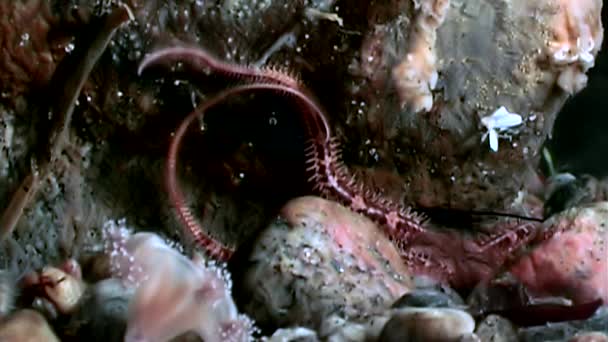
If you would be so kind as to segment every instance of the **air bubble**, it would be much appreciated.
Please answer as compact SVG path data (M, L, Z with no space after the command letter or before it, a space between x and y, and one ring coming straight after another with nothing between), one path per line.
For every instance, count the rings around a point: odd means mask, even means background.
M20 38L21 38L21 40L19 44L19 46L23 46L29 41L30 37L29 33L23 33Z
M368 152L369 154L376 162L379 161L380 158L376 148L370 148Z

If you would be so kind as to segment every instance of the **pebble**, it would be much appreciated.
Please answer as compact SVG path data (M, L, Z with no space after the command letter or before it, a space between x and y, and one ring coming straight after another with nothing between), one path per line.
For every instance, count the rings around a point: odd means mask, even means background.
M71 313L76 310L83 295L86 289L86 285L81 279L58 268L48 266L43 268L40 274L40 278L51 282L55 285L44 286L46 296L55 306L60 313L67 314Z
M457 308L466 306L459 294L449 287L440 285L421 288L417 288L407 293L400 298L393 304L392 308L412 307Z
M13 275L9 271L5 270L0 270L0 319L4 318L7 315L13 310L15 302L16 290L16 283Z
M311 330L307 328L299 327L289 328L279 329L270 337L263 341L270 342L318 342L319 340L315 331Z
M488 342L518 342L517 333L512 323L508 320L497 315L489 315L480 322L475 332L481 341Z
M568 342L608 342L608 335L605 334L601 332L587 332L579 334L578 334L569 340Z
M31 342L61 342L55 334L46 320L40 313L30 309L23 309L11 315L4 321L0 325L0 341Z
M465 339L473 341L477 339L473 335L475 324L473 317L464 311L455 309L441 308L405 308L395 310L392 317L385 325L378 341L381 342L400 342L404 341L413 342L440 342L461 341Z
M110 278L101 281L91 286L84 298L79 310L72 315L68 324L68 330L74 331L80 339L85 339L92 342L99 341L115 341L122 340L126 330L128 314L128 308L129 302L135 292L133 290L124 286L121 280L114 278Z

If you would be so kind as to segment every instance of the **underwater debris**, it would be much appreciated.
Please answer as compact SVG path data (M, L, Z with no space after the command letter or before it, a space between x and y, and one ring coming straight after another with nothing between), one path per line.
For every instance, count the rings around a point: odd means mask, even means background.
M14 309L15 301L17 294L16 287L15 289L16 284L15 280L10 272L6 270L0 270L0 321L4 318Z
M48 266L43 268L39 275L40 285L43 289L45 295L55 307L59 313L66 314L72 313L78 306L87 286L81 279L58 268Z
M442 308L404 308L394 310L393 315L384 327L378 341L382 342L399 341L461 341L465 338L473 335L475 324L473 317L464 311L456 309Z
M523 120L519 114L509 112L503 105L490 115L482 118L480 123L488 130L482 136L482 143L489 135L489 145L492 151L497 152L498 150L498 143L499 133L522 124Z
M514 325L509 320L497 315L489 315L478 323L475 333L481 341L493 341L518 342L517 333Z

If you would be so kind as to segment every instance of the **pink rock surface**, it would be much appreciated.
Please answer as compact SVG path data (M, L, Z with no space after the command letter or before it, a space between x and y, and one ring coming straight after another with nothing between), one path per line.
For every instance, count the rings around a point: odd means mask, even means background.
M590 302L600 298L608 304L608 227L608 202L600 202L587 207L573 208L555 216L545 223L545 229L557 229L557 233L553 237L537 246L519 260L510 268L510 272L535 296L548 297L564 297L576 303Z

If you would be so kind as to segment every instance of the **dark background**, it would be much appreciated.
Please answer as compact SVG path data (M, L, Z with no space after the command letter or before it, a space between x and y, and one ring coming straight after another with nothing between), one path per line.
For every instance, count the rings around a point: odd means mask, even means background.
M599 177L608 177L608 42L606 29L608 25L608 5L605 0L602 12L602 20L605 32L603 46L596 60L596 65L588 72L589 80L587 87L568 101L557 118L552 138L547 144L552 154L558 171L566 171L576 173L589 173Z

